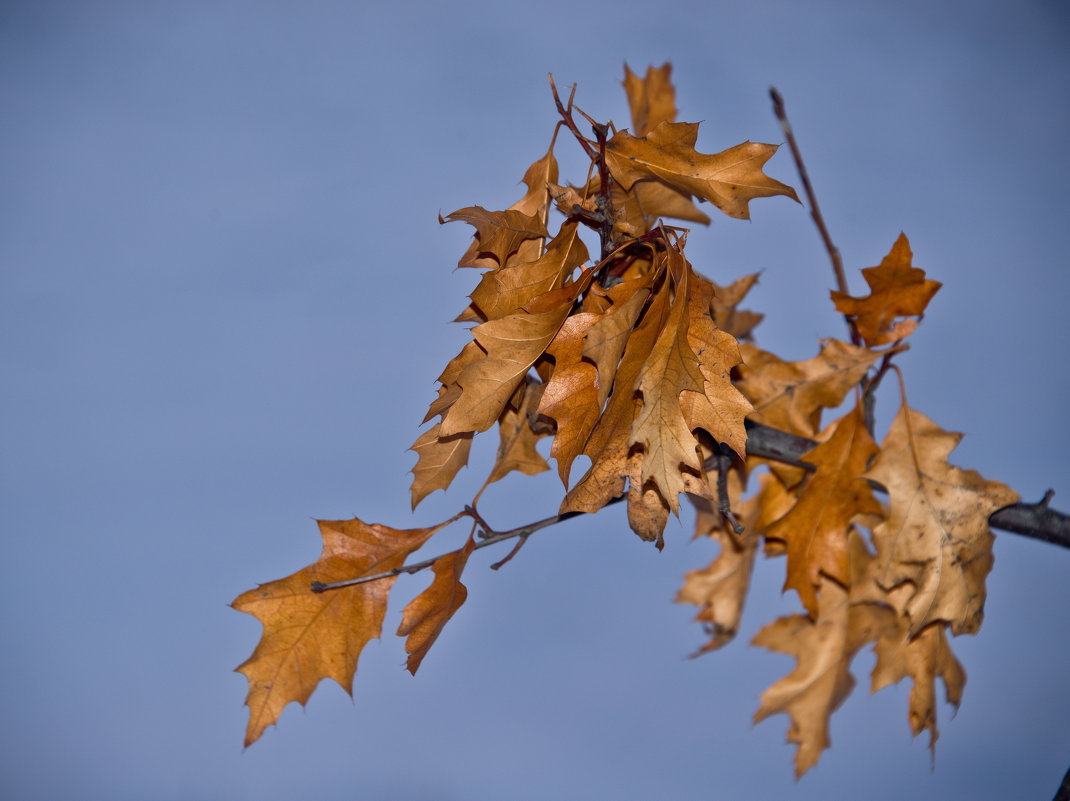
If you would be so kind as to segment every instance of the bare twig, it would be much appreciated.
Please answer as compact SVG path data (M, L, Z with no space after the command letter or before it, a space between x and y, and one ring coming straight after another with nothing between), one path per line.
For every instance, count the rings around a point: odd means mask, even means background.
M839 291L848 294L849 289L840 252L833 242L823 217L791 126L787 116L783 98L775 87L771 87L770 92L775 114L781 126L789 146L810 205L811 215L827 250L833 269ZM862 342L852 319L845 316L852 344L860 347Z

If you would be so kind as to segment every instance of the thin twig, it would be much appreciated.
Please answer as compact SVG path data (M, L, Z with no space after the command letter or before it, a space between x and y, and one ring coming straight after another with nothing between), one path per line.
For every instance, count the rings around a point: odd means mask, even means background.
M717 453L712 458L716 458L718 478L717 480L718 492L719 511L722 516L731 526L737 536L741 535L745 529L731 510L727 481L727 475L732 463L731 450L723 443L717 443Z
M775 114L781 126L788 143L810 205L811 215L827 250L833 269L839 291L845 294L850 294L840 252L833 242L824 220L790 123L787 116L783 98L775 87L771 87L770 92ZM862 341L852 319L845 316L852 344L861 347Z

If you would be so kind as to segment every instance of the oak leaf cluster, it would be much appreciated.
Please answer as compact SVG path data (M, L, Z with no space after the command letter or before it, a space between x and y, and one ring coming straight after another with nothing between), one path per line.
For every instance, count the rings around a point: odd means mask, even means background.
M874 393L941 286L915 265L906 235L900 235L880 265L862 270L871 292L862 298L834 290L831 301L848 322L852 341L824 340L813 358L789 363L753 342L762 315L739 307L758 276L716 282L697 271L686 257L687 223L709 223L703 204L733 218L749 218L751 200L775 196L798 200L793 189L762 171L778 147L749 141L712 155L697 150L699 124L679 121L668 64L639 75L626 68L624 84L633 124L623 131L595 121L552 89L559 117L549 149L524 172L525 193L508 209L461 208L440 220L471 225L474 238L457 265L482 271L458 320L471 325L471 340L444 366L424 423L433 423L416 439L411 500L414 508L433 491L446 489L467 462L474 435L498 428L497 458L477 498L456 517L435 526L404 531L356 520L320 522L324 551L315 564L242 594L232 605L262 621L264 633L253 655L239 669L249 680L247 745L258 739L291 700L304 704L321 679L330 678L350 692L361 649L381 632L388 596L398 574L431 567L432 583L405 607L399 629L413 674L468 593L461 576L476 548L533 533L537 526L495 533L475 507L486 487L514 471L530 475L551 469L537 443L546 437L564 490L556 520L624 500L631 530L662 548L665 525L686 498L696 509L696 535L717 541L721 552L709 566L687 573L676 600L693 605L710 638L698 653L720 649L737 634L757 552L785 558L784 590L797 594L802 610L762 627L753 643L795 657L796 668L763 692L755 718L787 714L797 776L813 766L829 743L829 718L856 684L849 667L855 654L869 646L876 652L871 689L910 679L909 726L937 740L936 683L939 678L952 705L961 699L966 674L950 650L949 636L978 631L992 556L988 515L1018 498L1009 488L947 462L960 436L943 430L905 402L879 444L871 422ZM748 454L748 421L816 441L801 463L789 464ZM473 522L464 547L420 564L405 561L439 531L463 518ZM561 182L554 150L564 131L590 160L590 172L575 184ZM590 465L581 476L572 476L581 455Z

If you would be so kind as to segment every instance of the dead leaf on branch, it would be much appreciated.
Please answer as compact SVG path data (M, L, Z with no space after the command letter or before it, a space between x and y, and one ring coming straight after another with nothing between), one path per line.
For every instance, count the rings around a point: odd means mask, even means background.
M908 581L912 588L900 611L910 617L910 636L916 636L925 626L937 621L948 621L954 634L973 633L980 628L986 591L984 581L993 564L992 539L987 519L994 510L1018 501L1018 494L999 482L987 480L974 471L951 466L946 460L963 435L943 430L927 417L903 405L895 418L872 468L864 475L888 488L890 503L888 518L872 531L877 553L877 583L889 591Z
M924 270L911 266L912 254L906 235L901 233L891 250L878 266L865 268L862 272L871 290L871 294L857 299L841 292L832 291L831 296L838 311L853 318L856 328L869 347L889 344L905 338L917 328L918 320L897 318L922 316L930 300L941 287L942 283L926 278Z
M474 538L470 537L462 548L439 557L433 565L434 580L428 588L408 604L403 613L403 618L396 635L407 637L405 648L408 655L406 666L411 674L415 675L426 654L447 623L467 599L467 588L460 580L468 559L475 546Z
M644 78L640 78L625 64L625 77L623 83L627 96L633 123L632 127L636 136L644 136L662 122L674 122L677 114L675 102L675 90L671 80L672 65L666 62L657 68L649 65Z
M753 405L755 410L750 419L781 430L811 438L815 436L820 426L820 413L823 408L837 408L881 354L833 339L823 340L820 353L811 359L798 362L789 362L747 343L741 343L740 348L743 360L736 385Z
M250 712L245 741L246 747L258 739L266 727L275 723L285 706L292 700L304 705L321 680L332 679L351 695L353 678L361 651L367 642L380 636L388 595L397 577L392 577L316 594L309 589L313 582L329 583L389 571L402 566L408 555L420 547L446 523L428 528L400 530L356 520L318 521L324 547L318 561L287 577L261 585L240 595L232 604L234 609L256 616L264 625L263 635L252 656L237 669L250 681L247 702Z
M749 219L749 201L754 198L782 195L798 200L792 188L763 174L762 167L778 148L774 145L746 142L717 154L700 154L695 149L699 124L662 122L644 137L636 137L623 130L613 136L606 145L606 161L613 177L627 191L638 181L654 178L679 191L711 202L729 216Z
M818 611L817 590L825 576L845 587L849 585L847 544L851 523L859 514L881 514L881 509L863 476L869 461L878 449L866 429L860 408L856 406L822 433L823 442L802 457L817 468L796 493L797 501L791 509L764 532L767 539L782 540L786 545L787 565L784 589L795 589L808 612L815 617Z

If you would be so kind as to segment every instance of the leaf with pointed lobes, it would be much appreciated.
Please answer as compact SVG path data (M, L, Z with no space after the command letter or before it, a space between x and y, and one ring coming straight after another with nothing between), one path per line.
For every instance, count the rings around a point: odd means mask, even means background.
M629 439L639 402L635 395L636 383L648 355L654 346L668 313L668 292L657 291L633 330L630 324L626 331L616 323L598 347L603 355L595 358L601 376L604 354L621 348L623 353L612 379L612 391L583 451L591 459L592 465L562 501L560 512L579 511L593 514L624 491L627 477L633 472L630 464ZM655 275L645 277L646 286L636 290L617 310L589 329L588 342L603 323L618 315L633 322L636 318L624 309L634 302L643 307L637 299L649 296ZM585 346L584 356L589 355Z
M580 266L589 259L588 251L578 235L578 223L565 221L559 232L547 246L545 252L533 261L523 262L515 257L500 269L485 273L470 297L485 320L499 319L514 313L537 296L560 286Z
M783 617L764 627L753 639L753 644L795 657L797 661L794 669L762 693L760 705L754 719L756 723L774 714L789 714L790 720L787 741L798 745L795 758L795 774L798 779L818 761L822 752L830 745L829 718L849 695L856 683L849 671L851 661L863 646L895 629L895 613L887 607L870 603L850 604L848 591L829 578L822 577L818 593L818 607L816 619L803 614Z
M634 327L651 294L653 276L649 274L628 280L609 289L607 294L612 304L596 322L588 329L582 354L583 358L593 362L597 369L598 406L603 407L615 382L617 371Z
M500 441L495 463L487 479L487 484L498 481L512 471L518 471L526 475L534 475L549 469L548 463L536 449L536 443L549 432L535 432L533 425L542 395L546 385L529 376L520 385L498 420Z
M812 359L798 362L787 362L772 354L746 343L740 345L744 364L739 368L740 379L735 384L756 408L750 419L784 431L813 438L819 429L821 408L837 408L880 355L837 340L823 340L820 353Z
M429 587L406 606L401 623L397 631L397 636L407 636L405 647L408 656L406 667L414 676L425 656L442 631L446 624L467 599L467 588L460 580L468 559L475 546L474 538L470 537L462 548L439 557L432 567L434 579Z
M548 235L545 225L538 215L527 215L518 210L489 211L479 206L464 207L451 213L444 218L440 217L440 223L459 221L467 222L477 229L478 245L475 251L477 255L488 254L494 258L498 265L504 265L508 257L517 251L521 244L527 240L540 239ZM467 255L459 262L458 267L479 267L485 265L472 263Z
M275 723L285 706L292 700L304 705L321 680L332 679L352 696L352 682L360 654L367 641L380 637L388 595L397 577L392 577L315 594L311 589L312 582L330 583L400 569L408 555L419 548L446 523L428 528L401 530L355 520L318 521L324 545L317 562L285 578L264 584L237 597L232 608L256 616L264 625L262 637L251 657L236 669L249 679L249 692L246 703L251 710L244 745L255 743L266 727Z
M960 704L966 680L966 673L951 651L946 632L947 624L942 621L928 625L914 637L909 636L910 620L904 615L896 614L896 626L890 628L877 640L873 650L876 655L876 663L871 676L871 693L909 677L912 683L908 707L908 720L914 737L927 729L930 733L930 750L934 750L938 737L935 682L938 677L944 682L946 699L956 710ZM876 562L859 533L853 532L849 541L849 555L851 578L851 597L853 602L876 603L901 610L912 591L908 583L889 591L884 590L874 581Z
M572 314L565 322L546 351L555 360L555 368L542 396L537 412L555 421L557 430L551 448L551 456L557 460L559 476L567 489L572 462L583 452L583 448L601 412L599 400L598 375L596 366L582 359L587 330L604 315L590 313Z
M690 290L688 315L687 342L696 360L704 380L702 392L686 390L680 394L680 406L691 430L701 428L708 432L716 441L725 443L743 459L746 455L746 433L743 420L754 410L751 404L731 382L731 370L742 362L738 342L729 334L717 328L711 315L714 292L713 283L693 272L688 264L687 269L690 275Z
M522 180L527 185L527 191L524 196L510 207L508 211L515 211L530 217L537 217L545 226L549 201L547 185L558 183L558 165L553 153L553 140L547 153L527 168ZM475 238L457 266L493 270L505 265L501 260L481 255L482 247L479 238ZM520 262L531 262L541 255L543 241L540 237L522 241L513 257Z
M676 118L675 90L671 80L672 65L667 62L658 67L648 66L645 77L641 79L625 64L625 75L623 83L628 99L633 124L632 128L636 136L644 136L662 122L674 122Z
M759 274L755 273L740 278L726 286L721 286L712 281L715 291L712 307L714 321L718 327L738 340L750 339L754 328L760 323L764 315L748 310L741 310L736 307L758 280Z
M495 423L515 390L536 360L543 354L571 311L576 298L589 285L594 273L586 269L576 280L539 296L527 304L521 311L503 318L484 323L471 330L475 340L486 353L486 357L465 367L456 381L461 386L461 394L447 412L442 422L442 434L447 436L464 431L484 431Z
M836 290L830 293L838 311L852 317L859 333L870 347L889 344L903 339L915 330L919 321L911 319L897 319L904 317L921 317L930 301L943 284L926 278L924 270L911 266L912 254L907 237L902 232L879 266L866 268L862 272L871 290L870 295L858 299Z
M703 467L697 452L698 443L681 406L681 392L690 391L704 395L705 378L699 367L698 358L688 342L689 316L688 300L694 276L683 255L674 249L665 253L668 276L658 294L669 304L665 321L638 377L636 386L642 398L642 405L632 425L629 448L640 447L643 453L640 487L652 480L675 514L679 508L678 495L684 491L683 467L695 475L702 475ZM674 285L674 296L669 300L670 285ZM741 416L738 429L743 430Z
M817 614L817 590L824 575L845 586L849 584L847 543L851 522L860 514L881 514L881 508L863 476L871 457L879 450L865 427L861 407L857 407L829 426L822 435L822 442L804 455L803 459L817 467L798 492L796 504L764 533L768 539L782 540L786 544L787 564L784 590L795 589L808 612L813 616Z
M412 510L428 495L434 491L447 489L458 472L467 464L474 432L468 431L447 436L441 435L441 423L436 423L433 427L424 432L409 449L418 454L417 464L412 468L413 480L410 488Z
M774 145L746 142L717 154L702 154L695 151L699 124L662 122L645 137L634 137L626 131L617 132L606 144L606 162L614 179L627 191L638 181L653 178L660 180L677 190L711 202L729 216L744 219L749 219L749 201L753 198L782 195L798 200L793 188L763 174L762 167L778 148Z
M925 626L937 621L948 621L954 634L975 633L981 625L986 592L985 580L993 565L992 536L988 523L989 514L1020 499L1017 493L1001 483L985 479L975 471L957 468L946 460L963 435L943 430L927 417L903 404L892 424L875 461L865 477L883 485L888 491L890 503L887 519L872 531L877 552L876 580L882 588L889 591L908 581L913 589L899 610L910 618L909 636L916 637Z
M738 630L760 539L753 520L762 507L761 492L741 502L742 482L739 470L731 470L727 477L730 507L744 526L743 534L737 536L719 511L715 493L716 473L709 474L710 498L688 495L696 510L695 537L709 537L720 545L719 555L705 568L689 571L675 599L676 603L689 603L700 608L694 619L703 624L712 639L691 655L695 657L721 647L733 640ZM762 477L763 487L776 480L765 473Z

